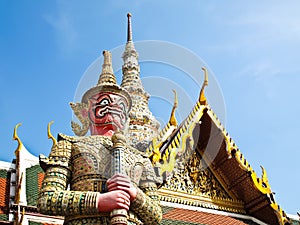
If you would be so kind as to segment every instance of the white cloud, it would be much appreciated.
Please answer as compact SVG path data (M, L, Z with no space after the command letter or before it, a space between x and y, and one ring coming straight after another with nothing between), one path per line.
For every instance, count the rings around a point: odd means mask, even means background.
M281 73L280 69L277 68L276 65L275 65L270 62L264 61L265 62L260 61L262 62L257 62L242 69L239 74L245 76L249 76L253 77L256 81L266 81Z
M225 31L214 47L216 52L219 50L219 55L227 55L230 60L236 62L235 66L236 76L250 76L260 84L271 86L275 79L279 81L300 73L300 65L298 61L300 54L300 13L299 15L300 1L294 1L283 2L275 1L269 1L261 2L253 1L241 4L234 4L225 12L218 13L219 7L216 13L215 20L221 31Z
M300 16L299 11L300 2L293 2L296 4L287 4L287 2L274 2L273 4L267 3L252 4L248 3L242 9L239 5L233 12L235 15L222 22L224 22L238 27L247 29L260 39L265 43L269 42L273 43L273 42L286 40L293 41L297 41L299 44L300 30L299 24L300 22Z

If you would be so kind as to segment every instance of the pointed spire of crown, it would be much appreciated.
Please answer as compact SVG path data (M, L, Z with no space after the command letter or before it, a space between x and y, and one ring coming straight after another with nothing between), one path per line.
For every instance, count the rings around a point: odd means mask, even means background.
M127 42L131 42L132 40L132 36L131 21L131 13L128 13L127 16L128 20L128 24L127 37Z
M99 77L97 85L91 88L83 95L82 99L82 103L88 103L88 99L92 96L96 94L98 94L102 92L112 92L121 95L126 98L129 106L131 107L131 99L129 93L123 88L118 85L116 81L116 78L113 72L112 61L112 57L111 52L105 50L103 51L104 61L102 67L102 71Z
M101 85L104 83L116 84L116 79L114 73L113 75L112 60L111 52L105 50L103 51L104 61L102 67L102 72L99 77L98 84L96 85Z

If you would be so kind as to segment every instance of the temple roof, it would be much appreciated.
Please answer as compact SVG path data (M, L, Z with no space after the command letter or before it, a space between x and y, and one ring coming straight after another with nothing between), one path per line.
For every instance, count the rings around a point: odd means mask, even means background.
M224 225L222 224L231 225L244 225L248 224L255 225L260 223L257 223L252 220L254 218L243 218L245 219L239 218L239 219L228 215L224 215L213 213L191 210L180 208L163 207L164 214L163 218L162 225L172 224L191 225L201 224L218 225Z
M289 220L286 215L279 206L275 200L274 195L269 184L265 169L262 166L262 175L260 178L255 172L223 126L208 104L201 105L199 101L195 106L190 115L182 123L179 127L169 138L167 142L160 149L164 156L168 155L166 162L172 161L170 156L176 151L182 151L181 154L185 154L193 148L197 151L191 156L192 160L198 157L198 164L193 166L189 163L184 174L180 169L181 173L176 172L164 188L159 191L162 195L162 200L169 202L176 202L185 205L191 205L199 207L215 208L216 209L235 212L252 216L268 224L286 224ZM182 187L176 190L171 186L188 184L193 179L187 180L186 176L193 176L192 171L188 168L198 168L198 174L202 171L208 171L213 177L208 179L215 179L215 187L219 186L223 190L225 194L212 196L211 191L207 191L208 195L202 196L205 191L201 193L197 193L194 184L194 190L184 193L186 188ZM199 175L195 183L202 182ZM177 177L184 177L182 181L174 181L174 179L182 179ZM191 141L186 137L189 133ZM187 145L192 142L193 147ZM223 199L217 199L221 196Z
M284 224L287 220L285 213L281 209L276 202L272 191L271 190L265 170L263 169L262 178L258 177L256 173L250 165L227 132L211 109L207 106L207 111L203 115L201 120L202 122L200 126L201 134L205 133L208 135L200 135L196 150L208 161L212 161L210 167L218 176L219 181L224 185L226 189L233 193L236 197L244 202L244 206L246 213L267 223L272 224ZM213 135L213 139L221 144L217 154L214 156L209 153L213 152L208 148L214 148L207 142ZM212 130L216 130L213 133Z

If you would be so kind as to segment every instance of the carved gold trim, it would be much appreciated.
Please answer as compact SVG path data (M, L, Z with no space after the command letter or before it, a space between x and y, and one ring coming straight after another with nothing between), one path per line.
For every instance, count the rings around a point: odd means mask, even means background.
M168 145L165 151L160 156L158 153L163 147L163 143L170 137L177 127L177 122L175 116L175 110L178 104L177 94L173 89L175 96L174 105L172 110L170 119L168 123L156 138L154 138L152 142L146 150L146 153L151 159L154 165L159 159L161 156L162 162L163 160L161 173L172 170L174 162L176 156L178 153L180 147L184 152L185 148L186 140L182 140L185 138L186 139L183 135L188 131L190 137L192 137L192 131L195 126L200 120L203 114L203 110L207 104L206 98L204 92L205 87L208 85L208 75L207 71L205 67L201 68L204 72L204 80L199 96L198 100L195 104L194 108L191 112L183 122L177 133L172 141L166 144ZM166 164L166 159L173 162L168 165ZM153 161L153 158L157 159ZM170 160L170 156L172 157Z
M162 175L165 172L172 172L175 166L176 162L176 157L178 154L182 154L186 152L187 150L187 146L189 147L193 146L194 142L193 138L192 137L192 133L194 129L195 125L195 123L191 123L189 127L185 130L183 126L181 129L184 129L183 133L178 132L174 139L169 144L167 149L162 156L162 161L160 167L160 171ZM203 114L199 115L201 117L202 115Z
M290 220L285 213L280 207L277 203L274 202L270 204L271 206L274 210L279 221L280 225L290 224L291 222Z
M220 198L210 198L206 196L200 194L198 195L189 194L178 191L173 191L163 188L158 189L158 193L160 196L160 200L163 201L182 204L187 205L206 208L215 209L231 212L245 214L244 206L243 202L235 200Z
M220 175L219 173L214 170L215 169L210 166L209 169L210 171L215 177L218 181L222 187L231 198L237 201L238 201L237 197L229 190L227 188L228 185L224 182L224 180ZM207 155L204 154L202 155L201 156L205 163L209 162L213 162L212 161L211 159L208 159ZM198 151L199 153L199 148Z
M176 107L177 109L178 103L177 92L174 90L173 89L174 95L174 102L169 121L156 137L154 137L151 143L147 149L146 148L146 153L151 160L153 165L161 159L160 149L163 143L171 136L173 132L177 129L178 125L175 115Z

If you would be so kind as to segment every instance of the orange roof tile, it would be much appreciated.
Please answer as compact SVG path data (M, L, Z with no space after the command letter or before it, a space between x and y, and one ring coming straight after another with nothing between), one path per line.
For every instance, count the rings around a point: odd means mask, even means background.
M40 188L41 188L44 177L45 174L41 172L42 173L38 173L38 190L40 190Z
M194 223L208 224L211 225L225 225L223 224L230 225L245 225L247 224L243 222L234 218L228 216L209 213L205 212L189 210L185 209L174 208L165 214L163 216L164 219L168 219L173 220L182 221Z
M5 212L8 208L8 201L9 195L8 180L5 178L0 177L0 185L1 183L0 188L0 214L7 213Z

